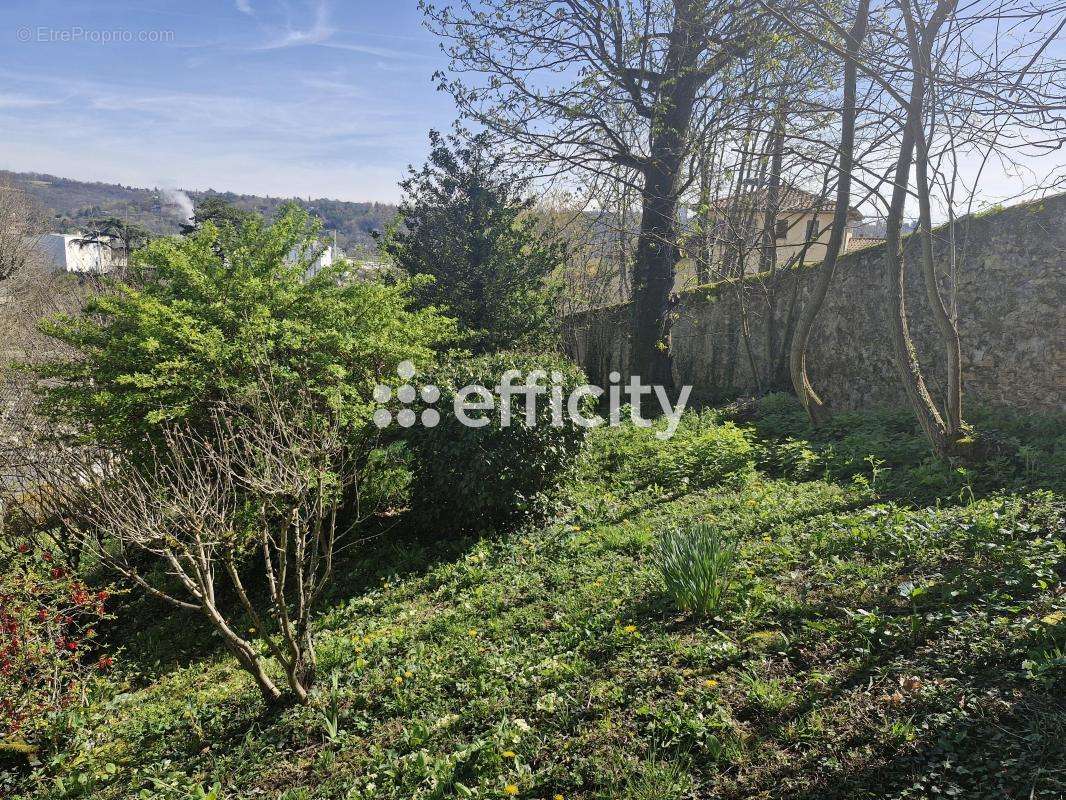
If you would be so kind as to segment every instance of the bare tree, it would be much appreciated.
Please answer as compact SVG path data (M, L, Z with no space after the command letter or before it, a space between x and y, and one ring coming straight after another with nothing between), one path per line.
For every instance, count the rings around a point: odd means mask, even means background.
M339 519L342 503L360 520L360 475L355 451L334 412L316 406L309 396L283 400L266 378L254 398L220 405L212 415L213 425L206 431L171 426L152 460L144 466L116 454L82 454L77 471L84 511L76 522L78 539L100 560L156 598L206 617L244 670L252 675L266 703L274 704L287 698L303 705L315 680L316 664L311 613L331 581L338 545L348 529L341 530ZM264 650L281 668L288 694L281 692L268 670ZM219 600L221 584L227 583L239 601L240 610L226 608ZM249 577L265 589L265 600L247 585ZM238 621L241 610L252 624L249 635ZM156 579L158 571L143 566L162 566L165 579Z
M446 47L456 79L440 74L440 85L452 93L463 113L485 125L527 156L558 167L607 174L619 166L629 171L640 194L641 222L634 261L630 369L658 383L672 384L668 343L670 299L678 257L678 202L688 180L686 172L692 144L703 128L723 125L722 114L728 114L729 78L756 41L756 24L750 3L713 4L698 0L623 2L616 0L463 0L443 8L422 0L428 25L450 43Z
M40 206L19 187L10 181L0 182L0 280L5 280L26 268L37 257L39 237L44 231L44 215Z
M945 300L938 275L933 215L933 194L938 178L946 191L944 199L949 206L954 202L959 154L987 148L1005 155L1015 148L1000 138L1006 126L1043 149L1056 149L1066 142L1066 126L1061 61L1040 60L1048 45L1063 30L1060 23L1049 36L1013 36L1013 45L988 53L977 43L981 35L996 26L1027 26L1038 31L1054 9L1037 5L971 4L960 9L956 0L939 0L925 4L912 0L897 0L902 26L899 69L910 76L910 95L899 99L904 118L887 221L886 277L891 305L891 328L901 380L919 422L938 456L949 455L964 434L961 343L954 304ZM917 255L930 312L944 350L947 379L941 406L928 390L908 326L905 295L906 263L899 225L910 193L918 206ZM948 247L955 248L954 224L948 236ZM954 251L947 260L957 268Z
M41 423L36 414L32 380L16 365L39 360L55 349L36 328L42 318L79 307L82 292L76 281L55 271L54 266L40 248L40 238L45 230L44 213L37 203L14 183L0 183L0 343L0 482L5 496L0 501L0 526L12 509L17 493L12 490L35 469L43 451L37 446Z
M786 15L763 1L760 6L794 33L840 58L865 88L864 99L844 114L836 170L840 183L864 188L865 200L885 210L887 233L884 276L891 340L902 388L936 454L948 455L964 434L961 343L954 291L964 256L960 248L958 206L978 197L983 166L993 157L1008 166L1018 154L1046 153L1060 148L1066 140L1064 64L1050 55L1050 45L1066 26L1057 19L1066 9L1061 2L1032 3L1027 0L983 0L961 6L954 0L893 0L870 13L866 47L842 25L837 7L812 1L804 10L834 33L823 37L816 26ZM910 330L912 310L907 304L907 274L909 261L917 262L932 324L941 345L947 382L938 393L931 392ZM814 299L792 345L792 371L795 387L815 419L825 411L806 374L805 348L832 275L832 256L815 288ZM903 247L904 218L916 206L918 222L914 242ZM976 159L981 166L969 187L961 178L959 166L963 159ZM949 225L944 233L934 231L934 205L938 204ZM937 269L942 261L947 264L947 287ZM1040 194L1041 182L1036 179L1028 194ZM858 132L866 138L863 151L857 151Z
M857 105L857 58L866 34L870 4L869 0L860 0L853 24L847 35L845 49L840 141L836 198L831 232L826 254L816 281L800 315L790 347L790 371L795 390L813 422L821 422L824 416L825 405L812 386L807 373L806 361L808 344L817 317L824 303L833 278L835 267L844 245L851 201L851 178L854 164Z

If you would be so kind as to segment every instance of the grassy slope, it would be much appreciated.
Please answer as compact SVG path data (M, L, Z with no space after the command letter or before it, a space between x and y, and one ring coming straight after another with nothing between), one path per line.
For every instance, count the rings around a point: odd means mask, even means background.
M136 797L187 798L219 781L222 797L353 798L503 797L511 789L528 798L805 797L1062 797L1066 791L1066 713L1060 667L1058 683L1035 680L1022 663L1063 638L1063 508L1049 492L1022 492L945 507L908 508L876 501L863 481L788 480L759 474L705 491L637 490L592 465L569 491L569 511L551 524L497 539L424 546L410 540L382 546L349 573L320 622L322 671L328 675L314 707L266 718L253 687L226 656L184 659L179 644L195 642L182 616L145 631L130 645L131 655L149 645L169 658L123 693L105 692L79 720L76 745L48 763L35 797ZM699 623L674 613L657 589L652 542L661 527L697 516L744 534L742 573L732 602L720 619ZM763 451L764 464L811 463L804 444ZM895 479L931 480L915 466L895 465ZM340 728L336 736L327 735L331 705Z

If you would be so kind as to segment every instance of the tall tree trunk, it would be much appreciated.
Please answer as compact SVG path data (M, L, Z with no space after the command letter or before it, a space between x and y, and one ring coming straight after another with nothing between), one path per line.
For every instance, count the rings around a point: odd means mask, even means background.
M630 360L630 374L641 376L646 383L673 386L670 352L670 299L677 260L676 227L677 198L663 188L674 182L665 170L657 170L655 175L649 175L648 184L642 194L642 219L637 246L634 276Z
M696 279L697 285L703 285L711 282L711 270L713 239L712 203L710 173L710 162L712 157L710 153L705 153L700 160L698 224L699 224L699 235L692 254L696 268Z
M906 121L901 140L887 222L885 260L886 291L889 299L890 330L900 378L909 402L936 455L942 458L949 453L951 442L947 427L926 386L914 343L909 331L906 308L906 264L901 235L902 220L917 140L922 133L924 103L927 91L927 77L924 70L916 66L913 75L910 95L906 109ZM921 47L928 53L939 29L953 2L939 2L930 20L922 31ZM910 29L914 24L907 0L902 0L901 4Z
M833 223L826 254L810 297L804 307L797 324L790 351L790 370L794 388L814 425L822 422L827 414L825 404L815 391L809 379L806 361L808 346L815 322L824 304L845 239L849 212L854 151L857 93L857 57L866 33L869 11L869 0L861 0L854 23L847 37L844 73L844 89L837 188Z
M916 154L915 167L916 187L919 204L919 224L918 235L920 240L922 274L927 297L936 325L946 350L948 383L945 410L946 434L950 441L957 439L962 429L961 345L957 324L947 309L939 288L936 274L932 233L932 217L928 168L929 150L921 117L916 127ZM931 71L931 40L928 33L922 37L909 13L905 10L913 69L929 75ZM955 6L953 0L945 6Z
M785 137L785 121L786 111L783 98L779 103L774 118L773 130L771 136L771 161L766 194L766 207L763 220L762 249L760 259L760 272L775 272L777 263L776 226L780 205L780 193Z
M629 251L631 231L630 226L630 188L627 184L623 183L620 189L619 196L618 269L621 302L627 301L631 298L630 263Z
M763 385L770 389L774 387L778 327L776 323L777 301L776 269L777 265L776 226L780 204L781 177L784 151L786 107L784 97L778 99L771 136L771 161L767 185L766 206L763 222L762 249L760 256L760 272L768 274L765 282L766 298L766 317Z
M697 93L708 78L697 69L707 34L702 3L695 0L675 0L675 20L666 55L663 86L651 120L651 142L649 156L643 167L642 217L636 252L630 350L630 373L653 383L669 387L673 385L670 351L670 299L679 255L677 216L681 176Z

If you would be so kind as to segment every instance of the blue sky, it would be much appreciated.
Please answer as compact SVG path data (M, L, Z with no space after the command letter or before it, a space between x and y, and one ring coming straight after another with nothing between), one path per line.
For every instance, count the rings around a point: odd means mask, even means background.
M415 0L0 0L0 168L35 171L142 186L229 190L260 194L396 201L406 165L424 160L429 127L448 128L456 115L450 97L433 89L431 74L446 65L435 37L423 28ZM983 174L980 196L987 203L1012 197L1051 176L1066 177L1066 147L1058 152L1021 159L1021 172L992 161ZM972 179L977 161L966 157L962 170ZM1062 58L1066 44L1059 41L1048 52Z
M0 35L8 39L0 49L0 118L2 122L0 167L143 186L228 189L250 193L393 201L406 166L423 160L429 127L448 128L456 113L449 97L434 90L430 75L445 64L434 37L423 29L415 0L61 0L5 0L0 7Z

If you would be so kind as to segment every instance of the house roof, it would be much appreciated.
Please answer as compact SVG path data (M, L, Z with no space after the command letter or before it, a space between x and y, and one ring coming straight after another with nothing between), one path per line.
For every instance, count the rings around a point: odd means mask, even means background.
M778 212L795 213L808 213L816 211L826 213L835 213L836 203L830 198L821 199L816 195L800 188L791 186L782 186L779 191ZM744 193L740 198L747 208L765 209L768 203L769 190L764 186ZM715 207L726 208L733 203L734 197L722 197L714 201ZM854 208L849 208L848 215L849 220L858 221L863 219L863 214Z
M879 245L885 243L886 239L883 237L875 237L853 236L849 239L848 248L848 252L852 252L858 250Z

